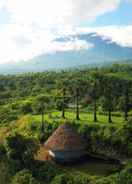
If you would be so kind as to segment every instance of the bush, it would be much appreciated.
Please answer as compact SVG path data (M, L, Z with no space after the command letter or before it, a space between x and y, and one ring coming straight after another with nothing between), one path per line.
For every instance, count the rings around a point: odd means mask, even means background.
M4 159L3 158L7 157L6 156L6 150L4 146L2 145L0 145L0 161Z
M118 182L117 184L132 184L132 165L128 166L124 169L124 170L120 172Z
M44 163L39 165L35 167L33 172L36 177L38 180L39 181L43 183L43 182L48 183L50 183L56 175L60 174L60 171L55 165L48 162L46 162Z
M33 112L32 107L32 103L29 101L25 101L27 102L23 102L20 106L20 109L21 113L25 114L32 113Z
M7 162L5 161L0 161L0 184L9 184L10 182L10 175L9 166Z
M84 174L76 173L76 174L72 176L73 180L73 184L91 184L92 182L92 178L89 176Z
M33 177L31 172L27 170L23 170L19 172L13 177L11 184L39 184L34 177Z
M6 138L6 145L7 155L12 167L12 170L15 172L25 168L33 167L32 166L34 159L34 155L37 153L38 149L39 148L37 143L36 140L29 138L27 138L19 134L15 133L10 135Z
M118 175L112 175L108 177L102 177L102 178L97 180L94 184L117 184L117 181ZM122 184L121 182L120 184Z
M66 173L59 175L55 177L51 183L52 184L94 184L94 182L92 178L93 177L91 177L88 175L80 173L68 174L70 173Z

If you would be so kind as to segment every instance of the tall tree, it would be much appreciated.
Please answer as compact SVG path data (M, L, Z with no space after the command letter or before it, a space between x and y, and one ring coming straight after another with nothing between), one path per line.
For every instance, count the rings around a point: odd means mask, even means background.
M61 99L61 103L62 117L63 118L65 119L65 109L67 106L67 101L68 103L67 97L68 99L67 94L67 90L69 82L66 80L62 80L58 82L57 85L59 97L57 98Z
M80 115L79 112L80 114L79 109L79 88L76 88L75 96L76 104L76 120L80 120Z
M79 77L76 78L71 80L69 85L69 89L71 96L73 96L74 101L75 105L76 116L76 120L80 120L80 106L79 108L80 104L79 103L82 91L83 91L83 87L81 78Z
M127 80L123 81L123 86L124 100L124 117L125 121L128 121L128 117L129 105L130 99L129 101L130 95L131 85L132 85L131 81Z
M50 101L48 96L43 95L39 95L36 99L36 101L34 105L36 110L37 110L38 113L41 113L41 130L44 134L45 128L45 126L44 115L49 105Z
M89 90L88 88L89 93L92 98L93 106L93 118L94 122L97 122L98 121L97 116L97 101L100 95L100 82L99 84L100 75L99 73L95 71L96 72L92 72L89 81L90 79L90 85L88 86Z
M103 100L103 105L104 109L108 111L108 122L111 123L112 123L112 111L114 107L115 101L115 90L116 92L115 87L115 81L114 77L110 76L106 76L108 75L104 76L103 85L104 85L103 89L104 87Z
M95 122L99 121L97 119L97 83L96 78L94 84L93 89L93 93L94 99L93 97L94 110L94 122Z
M66 89L64 87L62 90L62 118L66 119L65 118L65 107L66 99L65 101Z

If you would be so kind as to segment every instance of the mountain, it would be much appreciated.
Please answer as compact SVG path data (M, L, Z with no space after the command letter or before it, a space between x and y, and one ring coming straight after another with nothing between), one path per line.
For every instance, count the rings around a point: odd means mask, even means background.
M94 33L90 33L88 34L79 34L75 36L70 35L70 36L58 38L58 39L54 40L59 43L64 43L71 40L71 38L74 39L82 40L93 45L93 47L89 49L86 49L78 51L71 51L73 50L65 51L55 52L51 54L45 54L38 56L37 56L32 59L28 61L22 61L17 63L0 65L0 73L11 73L34 72L39 72L47 70L52 70L65 69L75 67L85 66L86 65L91 67L94 66L106 65L112 63L116 61L121 62L123 62L127 60L132 60L132 48L128 47L124 47L119 45L115 42L110 41L112 40L102 38L102 36L100 36Z

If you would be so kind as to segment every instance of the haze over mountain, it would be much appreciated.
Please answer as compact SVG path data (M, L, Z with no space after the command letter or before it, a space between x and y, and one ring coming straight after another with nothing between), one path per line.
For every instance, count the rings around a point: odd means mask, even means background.
M74 36L72 36L72 35L59 38L56 39L55 42L63 44L68 43L71 41L80 40L85 43L87 43L89 47L84 49L85 48L72 50L62 51L57 51L53 53L48 54L44 54L37 56L30 60L26 61L22 61L15 63L1 64L0 71L0 73L10 73L31 72L35 72L49 70L65 69L74 67L85 66L83 65L92 66L99 66L104 64L106 65L115 62L115 61L120 63L121 62L132 59L132 47L124 47L114 42L109 39L105 39L98 35L94 33L91 33L87 34L81 34Z

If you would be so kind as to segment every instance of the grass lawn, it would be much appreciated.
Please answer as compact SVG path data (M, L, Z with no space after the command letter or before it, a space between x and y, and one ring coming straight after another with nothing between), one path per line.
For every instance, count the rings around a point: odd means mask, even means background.
M108 126L112 124L112 125L114 124L116 126L120 127L124 124L124 120L122 116L114 116L113 114L112 119L113 122L112 123L108 123L108 117L107 115L97 114L98 122L95 122L98 123L103 124L107 124ZM91 124L95 123L93 120L93 114L90 112L86 113L88 112L80 112L80 120L75 122L84 123L93 123ZM48 122L59 121L62 119L61 116L61 112L59 111L54 111L50 113L45 115L45 120L50 121ZM66 114L65 115L67 120L74 121L76 119L76 115L75 112L71 111L66 111ZM41 121L41 115L33 115L32 118L35 122L35 120L37 121Z
M2 126L0 126L0 142L1 144L4 140L6 135L12 131L13 130L15 130L29 136L37 136L36 132L31 131L30 127L31 123L31 122L35 122L39 124L41 121L41 115L34 115L28 114L30 115L26 115L22 116L17 120L13 122L11 122ZM93 120L93 116L92 112L89 112L83 111L81 112L80 113L80 120L75 122L80 123L97 124L110 126L113 125L119 128L120 128L123 126L124 122L124 118L121 116L116 116L112 115L112 123L108 123L108 117L107 115L99 114L99 113L97 114L98 122L95 123ZM44 119L49 122L52 123L57 122L64 121L61 117L61 112L59 111L53 111L49 113L46 113ZM74 111L68 111L67 109L65 116L66 114L66 119L70 121L75 121L76 117L76 115Z

